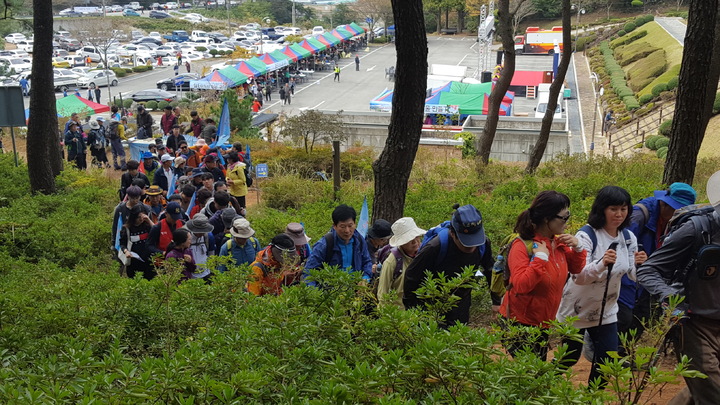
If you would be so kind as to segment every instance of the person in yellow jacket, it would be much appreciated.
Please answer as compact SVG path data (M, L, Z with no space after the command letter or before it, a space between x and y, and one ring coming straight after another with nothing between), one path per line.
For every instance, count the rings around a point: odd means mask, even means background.
M246 208L246 196L248 192L247 182L245 170L246 166L245 163L241 162L237 153L230 153L227 157L228 167L226 177L226 182L228 185L230 195L236 198L242 208Z
M391 227L393 234L389 242L389 246L380 251L379 254L386 257L380 267L380 274L377 294L380 305L393 304L405 309L402 300L404 279L405 271L416 255L421 244L422 238L425 235L426 231L416 226L415 221L409 217L404 217L397 220ZM402 262L402 268L397 270L397 266ZM387 253L383 252L384 249Z

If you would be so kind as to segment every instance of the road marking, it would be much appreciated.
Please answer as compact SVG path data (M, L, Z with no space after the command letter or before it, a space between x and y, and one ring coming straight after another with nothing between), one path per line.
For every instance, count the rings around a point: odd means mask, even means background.
M376 66L377 65L373 65L372 67L366 69L367 72L372 71Z
M466 59L468 55L469 57L469 54L465 54L461 60L455 65L458 66L465 60L465 57Z

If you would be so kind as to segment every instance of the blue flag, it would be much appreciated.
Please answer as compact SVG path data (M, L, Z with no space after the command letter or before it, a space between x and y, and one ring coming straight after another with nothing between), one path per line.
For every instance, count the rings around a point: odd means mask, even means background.
M249 144L246 144L246 150L245 157L246 161L245 163L249 166L253 165L252 164L251 157L251 150Z
M228 103L227 99L225 99L217 128L217 134L216 141L209 146L212 148L224 144L229 141L230 135L230 117Z
M195 205L196 195L197 192L195 192L192 197L188 206L186 213L187 216L190 217L190 214Z
M121 231L123 226L123 222L122 215L119 215L118 218L117 228L115 238L115 249L119 251L120 249L120 239Z
M167 195L168 197L175 193L177 177L176 173L172 178L170 182L168 187L168 191Z
M365 196L362 207L358 224L357 231L364 237L366 236L369 226L369 211L368 206L367 199Z

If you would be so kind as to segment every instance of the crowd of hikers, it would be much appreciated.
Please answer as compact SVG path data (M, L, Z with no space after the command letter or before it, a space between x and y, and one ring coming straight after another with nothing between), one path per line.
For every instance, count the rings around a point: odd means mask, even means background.
M720 351L720 290L717 277L720 263L720 171L706 185L710 204L696 204L696 191L686 183L675 183L634 204L628 191L616 186L603 187L595 198L585 225L574 234L566 233L570 203L568 196L554 190L541 191L518 217L513 231L493 253L480 211L474 205L456 206L450 219L428 230L419 228L412 217L402 217L393 223L376 218L363 237L358 231L356 209L341 204L332 211L330 230L312 245L301 222L293 222L266 244L258 240L245 211L248 180L242 145L236 145L225 155L221 150L207 153L197 168L182 169L187 162L170 154L174 148L184 148L180 140L159 157L159 161L129 161L120 188L121 201L115 210L113 233L117 255L127 276L155 277L158 258L175 259L182 264L184 279L202 278L209 281L214 273L228 271L224 264L216 268L206 265L210 256L228 257L236 265L249 264L252 273L246 289L256 295L281 294L286 286L302 284L322 289L309 273L330 266L361 274L362 282L373 287L380 305L395 305L404 309L424 306L417 293L428 273L454 277L470 266L488 282L494 312L524 332L503 341L510 356L528 352L547 359L550 322L570 320L586 337L586 349L592 348L592 369L588 380L603 387L606 383L598 367L615 352L627 353L619 336L633 330L638 338L647 323L668 307L671 297L679 294L685 297L673 314L682 322L677 352L691 358L691 368L708 375L708 379L690 378L686 382L696 404L710 404L720 397L720 371L717 364ZM470 287L455 289L456 305L443 316L443 327L469 322L471 295ZM569 367L578 362L584 343L567 339L568 355L562 358L560 366Z

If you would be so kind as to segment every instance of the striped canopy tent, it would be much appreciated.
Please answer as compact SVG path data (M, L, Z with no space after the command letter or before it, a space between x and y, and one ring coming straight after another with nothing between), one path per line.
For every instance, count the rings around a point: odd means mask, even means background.
M341 41L342 40L329 32L325 32L325 33L321 35L324 38L333 46L339 44Z
M368 31L364 28L360 26L354 22L353 22L349 24L349 27L355 30L357 34L362 34Z
M269 53L269 55L273 58L279 62L286 61L287 61L287 64L292 63L292 62L297 60L285 54L280 50L275 50Z
M259 74L265 74L267 71L267 64L266 64L261 60L258 57L254 57L250 59L245 62L257 70L258 70Z
M288 47L291 49L295 52L299 54L301 58L306 58L311 57L312 53L298 44L293 44Z
M260 74L259 71L250 65L245 62L247 61L242 61L237 64L233 67L237 70L248 77L248 78L256 76Z
M266 53L261 55L257 58L266 64L268 72L274 71L279 69L289 64L288 59L283 58L281 61L277 59L270 54Z
M317 48L318 51L322 51L328 47L328 45L322 42L314 37L311 37L306 40L309 44Z
M305 49L309 51L313 54L317 53L319 49L311 44L306 40L304 40L297 45L299 45Z
M324 45L329 48L330 47L334 44L328 40L324 35L318 35L313 38Z
M297 52L290 48L290 46L286 46L280 51L284 54L288 57L289 57L295 62L299 59L301 58L301 54Z
M110 107L109 106L97 103L74 94L56 100L56 107L57 113L59 117L69 117L74 113L83 114L81 113L92 114L97 114L110 111Z
M350 25L351 24L345 24L347 25L343 25L341 28L349 32L350 33L354 36L358 35L364 32L365 31L359 30L357 30Z
M339 39L343 41L350 39L353 35L347 31L343 29L335 29L330 33L334 36Z
M238 86L247 81L248 76L244 74L239 71L233 66L228 66L216 72L234 82L230 87Z

